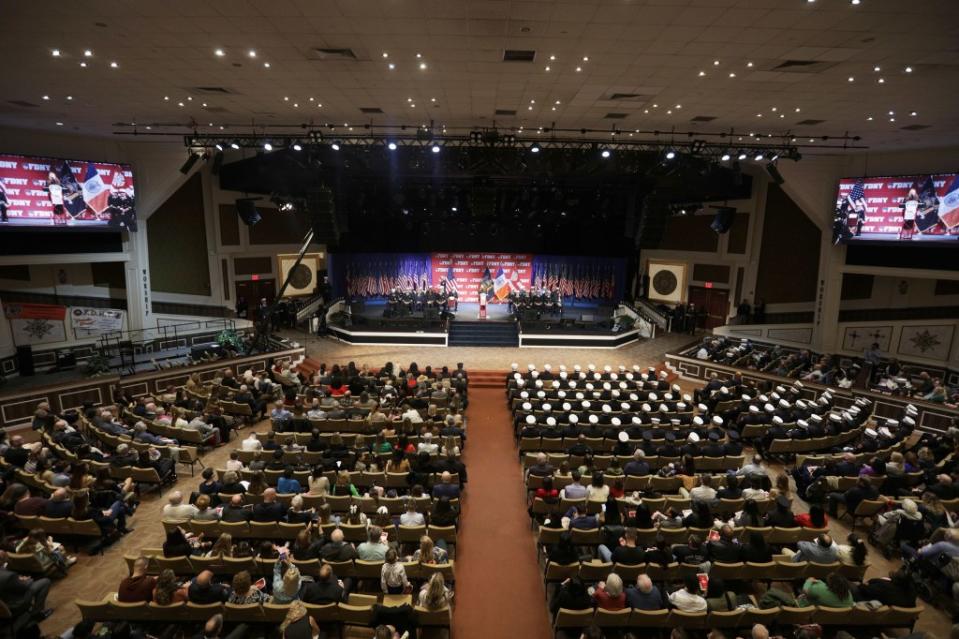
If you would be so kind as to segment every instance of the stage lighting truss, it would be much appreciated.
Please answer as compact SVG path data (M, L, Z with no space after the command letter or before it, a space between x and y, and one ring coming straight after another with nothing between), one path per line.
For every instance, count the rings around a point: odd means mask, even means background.
M263 125L257 133L237 134L240 125L223 126L231 134L194 132L184 137L185 145L195 152L213 152L222 148L276 151L362 148L370 150L398 151L404 148L419 148L428 152L435 147L454 150L464 148L514 148L519 152L547 153L553 150L605 150L611 154L655 153L674 162L694 157L721 163L737 159L764 162L773 157L797 161L802 158L802 150L814 151L822 149L830 152L866 149L859 136L845 134L838 136L783 133L779 134L742 133L734 130L719 132L647 131L619 132L612 137L607 130L540 128L490 128L482 129L435 126L431 124L411 126L381 125L324 126L306 125ZM176 135L153 130L135 129L131 131L116 131L121 135ZM158 124L150 129L175 126ZM810 142L797 142L800 137Z

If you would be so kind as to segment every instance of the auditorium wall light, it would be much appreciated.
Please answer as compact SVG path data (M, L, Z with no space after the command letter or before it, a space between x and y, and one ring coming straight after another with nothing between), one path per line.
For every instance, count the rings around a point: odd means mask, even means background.
M724 151L721 157L721 161L726 162L727 162L731 159L731 155L728 151Z

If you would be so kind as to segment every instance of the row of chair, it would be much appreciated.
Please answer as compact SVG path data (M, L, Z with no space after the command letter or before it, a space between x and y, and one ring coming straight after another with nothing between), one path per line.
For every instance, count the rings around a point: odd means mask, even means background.
M631 629L661 629L680 628L692 630L703 630L719 628L749 628L758 623L769 628L811 624L844 628L849 627L902 627L912 629L925 607L904 608L886 605L875 610L859 605L848 608L831 608L822 606L758 608L739 608L730 612L718 611L694 613L677 610L656 610L626 609L615 611L600 609L573 610L560 608L553 624L556 633L563 629L569 631L594 626L625 631Z
M213 520L187 520L183 521L163 520L162 524L166 533L179 527L198 535L202 533L206 539L215 539L222 534L229 534L235 539L291 540L296 538L299 533L305 530L307 525L302 523L264 522L225 522ZM456 526L432 526L403 526L389 527L384 530L394 540L403 543L418 543L422 536L427 535L435 542L442 540L449 545L456 545L457 531ZM360 544L368 540L368 527L363 524L338 524L331 523L319 525L320 530L326 535L338 527L344 534L344 540Z
M350 483L359 489L368 489L373 486L406 490L410 488L410 472L395 473L360 471L349 471ZM284 470L263 470L264 479L268 485L275 486L279 478L283 476ZM312 475L311 470L295 470L293 476L304 487L308 486L309 479ZM440 483L442 473L431 473L424 489ZM238 471L242 480L252 480L257 471L245 470ZM322 474L329 479L331 486L336 482L338 471L327 471ZM451 484L459 484L459 473L452 473ZM226 471L222 468L217 470L221 479Z
M391 515L399 515L406 511L410 499L414 502L416 511L423 513L430 512L435 500L427 495L419 497L384 497L380 498L368 497L336 496L331 495L321 496L300 493L305 508L314 508L318 509L324 505L329 505L331 513L347 513L351 505L356 504L361 512L368 515L376 512L379 507L385 506ZM244 505L254 505L263 501L263 494L242 493ZM289 506L295 494L277 494L277 500ZM218 498L222 504L230 502L233 495L223 493L219 493ZM454 510L458 509L459 499L451 499L451 505Z
M825 564L810 562L794 562L782 555L774 556L774 561L762 563L744 562L729 563L711 562L709 573L711 578L720 578L728 582L737 581L758 581L762 582L803 580L811 577L822 580L835 571L851 581L861 582L871 564L857 565L834 562ZM629 565L594 560L570 564L559 564L547 562L544 572L544 584L560 583L566 579L577 576L588 584L604 580L613 571L627 583L633 583L640 574L646 574L655 582L673 583L682 581L685 577L703 572L701 566L673 562L666 566L651 563L647 564Z
M656 475L624 475L620 476L604 475L605 483L610 484L616 481L622 481L624 491L628 493L636 491L649 491L661 494L678 493L680 488L685 487L690 475L675 475L668 477L663 477ZM561 489L572 483L572 475L554 475L552 479L554 488ZM542 486L542 476L530 474L527 478L527 490L534 490ZM726 479L726 474L714 474L709 476L713 487L718 489L723 486ZM767 476L755 475L759 479L763 486L769 487L769 481ZM585 477L582 481L589 482L589 477ZM595 466L593 470L603 470ZM577 467L571 465L571 469Z
M138 453L146 451L152 448L160 452L161 458L172 459L179 464L189 465L192 473L197 462L203 467L199 454L197 446L189 445L172 446L151 444L134 440L130 437L111 434L97 427L84 419L80 419L83 431L96 437L110 452L115 451L120 444L125 444ZM70 451L63 449L65 458L76 461L76 456Z
M764 538L767 544L778 546L794 546L800 541L813 541L820 535L829 533L829 528L807 528L753 527L746 526L732 528L734 538L747 541L751 534L758 533ZM671 544L686 544L690 535L697 535L704 543L713 529L681 527L683 528L668 528L636 529L638 546L652 546L660 536ZM574 528L569 531L572 536L573 543L578 546L593 546L606 543L606 536L601 528L581 529ZM561 534L567 531L562 528L539 526L537 542L540 546L548 546L558 543Z
M837 435L804 439L774 439L767 450L770 455L791 455L821 451L828 451L846 444L859 438L863 433L865 426L860 426Z
M178 603L164 606L153 603L125 603L117 601L114 593L99 601L76 599L75 604L79 609L83 620L97 622L126 621L130 622L166 624L175 623L203 623L215 614L222 614L225 622L280 625L289 612L290 604L210 604ZM371 626L374 618L374 605L370 603L354 604L332 603L322 605L304 604L308 612L320 625ZM420 628L449 628L451 624L451 610L447 608L435 611L415 607L415 624Z
M634 460L632 455L623 455L599 454L595 453L588 458L583 455L577 455L566 453L569 447L551 451L541 451L533 452L521 450L523 468L527 469L536 464L539 452L546 453L549 463L557 466L565 461L572 467L590 464L593 468L605 470L615 460L622 465ZM698 456L692 457L696 471L722 471L737 470L743 466L746 460L746 455L713 457ZM642 459L649 464L651 470L655 471L671 463L678 464L682 461L682 457L651 455Z
M374 444L380 432L384 428L384 424L379 424L378 429L371 433L342 432L333 430L325 430L320 432L320 439L329 445L330 441L336 436L340 437L345 445L350 448L367 448ZM257 439L261 444L265 444L272 439L280 445L284 445L291 442L305 446L312 440L312 432L278 432L272 431L272 438L270 432L256 432ZM407 435L407 442L415 444L419 443L420 437L418 433ZM384 438L384 440L394 445L398 444L400 438L398 434ZM457 445L462 445L461 436L451 436ZM397 426L397 423L390 422L390 426ZM439 438L444 440L448 437L442 436ZM438 443L437 438L433 441Z
M580 505L586 505L587 514L599 514L605 502L580 499L560 499L551 503L537 497L531 502L531 515L536 516L565 515L570 508ZM641 504L645 505L651 513L659 511L663 512L671 508L678 513L692 508L693 502L690 498L679 495L665 495L665 496L641 498L638 502L628 501L623 498L617 500L621 512L625 513ZM709 502L711 512L714 516L728 518L742 510L745 503L743 498L737 499L719 499ZM774 510L776 503L773 499L755 500L760 513L764 513Z

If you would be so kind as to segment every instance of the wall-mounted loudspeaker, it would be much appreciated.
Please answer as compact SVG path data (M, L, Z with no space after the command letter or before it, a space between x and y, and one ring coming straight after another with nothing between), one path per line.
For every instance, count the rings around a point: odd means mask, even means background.
M732 207L718 207L713 220L710 226L716 233L721 234L727 233L731 228L735 220L736 209Z
M261 220L261 216L256 208L255 201L260 198L238 198L235 203L238 216L248 226L252 226Z

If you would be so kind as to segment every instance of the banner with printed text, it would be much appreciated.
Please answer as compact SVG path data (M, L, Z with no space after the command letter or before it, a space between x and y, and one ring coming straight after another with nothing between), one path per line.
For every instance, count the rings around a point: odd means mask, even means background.
M71 323L75 333L78 338L113 332L123 331L124 310L86 307L71 307L69 312Z
M486 292L488 303L505 303L510 292L525 290L529 290L532 274L533 255L529 254L465 252L431 254L431 274L434 287L441 287L444 279L447 283L447 290L455 289L461 301L470 302L478 302L480 290Z

